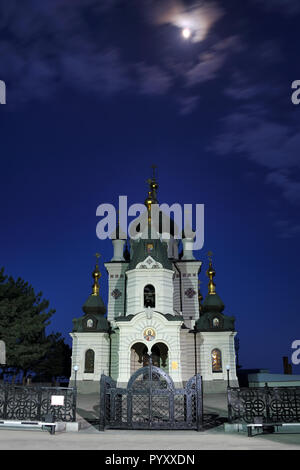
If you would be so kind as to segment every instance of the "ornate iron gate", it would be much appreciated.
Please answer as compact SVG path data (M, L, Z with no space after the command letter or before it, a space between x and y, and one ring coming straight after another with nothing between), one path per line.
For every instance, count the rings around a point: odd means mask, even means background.
M203 422L202 378L199 374L191 378L183 389L176 389L170 376L161 369L154 366L150 362L149 366L144 367L135 372L130 379L126 388L116 388L116 382L109 377L102 375L100 385L100 430L104 431L105 428L128 429L194 429L198 431L202 430Z

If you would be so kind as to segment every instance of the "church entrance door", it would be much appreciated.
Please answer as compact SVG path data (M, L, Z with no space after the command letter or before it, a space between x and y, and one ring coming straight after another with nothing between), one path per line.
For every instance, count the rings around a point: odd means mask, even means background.
M148 348L142 343L135 343L131 348L131 366L130 364L131 375L138 370L141 366L145 367L149 366L149 359ZM165 344L161 343L156 343L151 349L151 358L153 366L162 368L166 372L168 372L168 348Z

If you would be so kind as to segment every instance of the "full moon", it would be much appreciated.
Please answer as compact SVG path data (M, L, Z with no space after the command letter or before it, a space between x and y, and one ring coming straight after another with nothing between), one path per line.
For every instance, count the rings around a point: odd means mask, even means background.
M185 39L188 39L191 35L191 30L189 28L185 28L182 30L182 34Z

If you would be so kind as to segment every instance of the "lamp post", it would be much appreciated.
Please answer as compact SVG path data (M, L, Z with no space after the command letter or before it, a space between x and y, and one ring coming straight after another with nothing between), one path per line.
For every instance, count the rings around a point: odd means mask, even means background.
M75 373L75 388L77 388L77 372L79 368L76 364L73 368L73 369Z
M230 385L230 381L229 377L230 367L229 365L226 365L227 375L227 386L229 389Z

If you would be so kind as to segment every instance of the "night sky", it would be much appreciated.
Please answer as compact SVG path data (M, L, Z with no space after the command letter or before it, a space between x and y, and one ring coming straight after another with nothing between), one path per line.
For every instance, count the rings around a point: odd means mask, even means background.
M96 209L100 203L118 204L118 195L127 195L129 204L144 202L148 190L146 180L152 175L151 164L157 164L159 202L205 204L205 241L203 249L194 253L203 263L201 281L202 295L207 293L207 252L212 249L217 292L226 305L225 314L235 315L240 341L240 363L247 368L267 368L273 372L282 372L282 355L291 356L291 342L300 338L299 238L300 174L300 107L291 103L292 82L300 78L299 42L300 0L247 0L205 1L161 0L0 0L0 77L7 85L7 105L0 105L0 191L1 199L0 262L7 274L26 279L47 299L56 311L49 330L61 331L70 344L71 319L82 315L81 307L90 293L96 252L102 253L100 293L107 302L107 279L103 262L113 257L111 240L101 241L96 237ZM190 27L192 34L188 41L182 37L182 27ZM300 373L300 366L294 367L294 373Z

